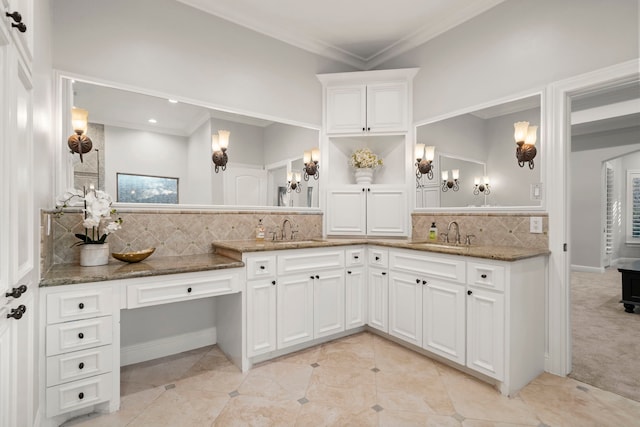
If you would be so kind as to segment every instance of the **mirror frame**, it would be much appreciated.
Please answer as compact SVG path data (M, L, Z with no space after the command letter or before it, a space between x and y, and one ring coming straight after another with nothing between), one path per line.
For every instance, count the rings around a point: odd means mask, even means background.
M51 197L53 205L57 195L62 194L68 189L73 187L73 164L67 144L68 136L72 134L70 118L70 107L72 103L72 93L65 90L64 79L81 81L86 83L133 92L144 95L169 99L175 99L180 102L218 111L257 118L318 131L318 147L322 139L322 130L320 126L314 124L299 122L244 110L235 109L169 93L157 91L57 69L54 69L54 136L58 141L55 145L59 147L55 152L55 174L54 193ZM186 204L143 204L114 202L113 206L119 210L134 211L141 211L148 210L173 212L189 210L214 211L237 211L242 212L261 211L315 213L323 213L322 205L315 207L254 206L241 206Z
M419 127L491 107L510 102L534 96L540 96L540 122L539 126L540 132L537 144L543 143L544 148L538 152L536 160L536 167L540 169L540 181L542 185L542 198L539 206L494 206L472 207L448 207L426 208L416 208L416 194L413 190L413 213L471 212L475 213L496 212L547 212L547 200L546 193L548 170L547 154L549 150L547 142L552 134L550 129L548 129L546 117L547 113L545 93L544 89L531 90L500 98L433 117L422 121L414 122L413 128L414 136L414 142L412 148L418 143L417 138ZM513 161L516 162L515 153L516 145L514 140L512 149L514 154Z

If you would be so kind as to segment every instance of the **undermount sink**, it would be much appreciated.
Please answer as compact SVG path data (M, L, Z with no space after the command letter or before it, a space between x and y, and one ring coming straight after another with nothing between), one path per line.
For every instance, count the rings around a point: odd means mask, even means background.
M464 245L448 243L432 242L422 242L420 243L413 243L412 246L427 248L438 248L442 249L453 250L462 252L469 249L469 245Z

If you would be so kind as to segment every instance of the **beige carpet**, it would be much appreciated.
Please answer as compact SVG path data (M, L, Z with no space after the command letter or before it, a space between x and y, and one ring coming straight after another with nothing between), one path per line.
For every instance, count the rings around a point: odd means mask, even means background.
M596 273L571 272L572 320L572 370L569 377L640 402L640 366L638 362L640 355L640 307L636 307L635 313L626 313L621 302L621 275L616 268L609 268L604 274Z

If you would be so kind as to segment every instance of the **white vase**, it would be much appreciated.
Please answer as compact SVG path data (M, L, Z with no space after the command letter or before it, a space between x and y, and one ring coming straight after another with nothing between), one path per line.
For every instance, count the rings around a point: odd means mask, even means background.
M356 169L355 170L355 179L357 184L372 184L374 169L372 168L358 168Z
M80 251L80 266L97 266L104 265L108 264L109 256L109 246L108 242L103 244L85 244L81 246Z

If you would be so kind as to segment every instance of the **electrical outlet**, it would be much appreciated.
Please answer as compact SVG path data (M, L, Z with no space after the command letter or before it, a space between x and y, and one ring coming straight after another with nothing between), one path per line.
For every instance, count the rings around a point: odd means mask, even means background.
M542 233L543 231L543 224L542 217L530 217L530 233Z

